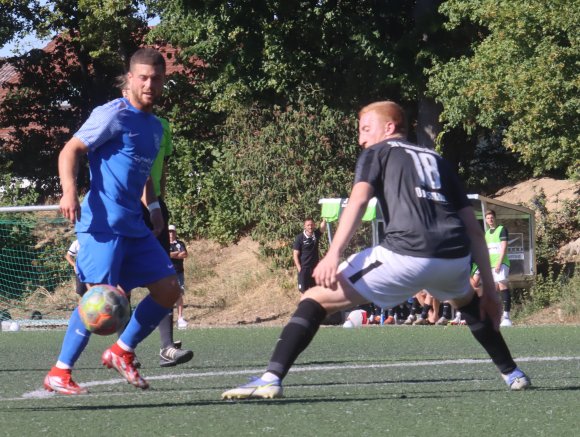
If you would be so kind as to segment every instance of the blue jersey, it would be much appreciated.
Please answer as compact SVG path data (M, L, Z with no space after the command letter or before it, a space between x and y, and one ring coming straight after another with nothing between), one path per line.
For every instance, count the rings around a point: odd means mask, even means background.
M90 171L90 190L81 204L81 217L75 228L76 232L107 233L130 237L144 237L150 233L142 217L141 198L144 186L160 147L163 130L161 123L154 115L137 110L125 98L119 98L94 109L90 116L74 136L83 142L89 149L88 155Z

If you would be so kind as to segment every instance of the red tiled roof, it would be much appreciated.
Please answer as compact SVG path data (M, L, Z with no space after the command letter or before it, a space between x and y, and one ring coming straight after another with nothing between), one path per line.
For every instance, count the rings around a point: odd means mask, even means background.
M7 62L0 66L0 85L10 82L10 79L14 79L14 77L16 73L16 71L13 65Z
M177 49L169 44L163 44L154 47L162 53L166 61L166 75L168 76L175 73L183 73L186 69L177 62ZM0 67L0 102L2 102L9 90L8 87L3 86L6 84L14 84L18 82L18 74L15 68L12 64L5 62ZM59 37L54 37L42 50L49 53L55 51ZM10 128L0 128L0 138L6 138L12 129ZM202 65L202 62L197 62L198 67Z

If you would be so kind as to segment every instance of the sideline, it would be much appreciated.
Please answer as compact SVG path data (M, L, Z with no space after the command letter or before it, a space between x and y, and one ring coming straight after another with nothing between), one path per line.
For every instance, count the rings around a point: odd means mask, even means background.
M410 367L452 365L479 364L487 364L491 363L491 359L456 359L454 360L412 361L392 363L377 364L345 365L330 365L298 366L291 368L290 373L321 371L368 369L382 369L387 368ZM199 372L150 376L146 378L148 381L190 378L197 378L260 374L264 371L264 367L257 369L252 369L229 371ZM53 392L48 392L44 388L24 393L20 398L0 398L0 401L10 401L51 398L56 396L63 397L67 397ZM573 356L569 357L559 356L553 356L551 357L519 357L515 358L515 362L519 362L580 361L580 356ZM78 385L86 388L104 385L126 384L126 379L116 378L112 379L86 382ZM86 395L69 396L72 400L83 396L91 396L90 393Z

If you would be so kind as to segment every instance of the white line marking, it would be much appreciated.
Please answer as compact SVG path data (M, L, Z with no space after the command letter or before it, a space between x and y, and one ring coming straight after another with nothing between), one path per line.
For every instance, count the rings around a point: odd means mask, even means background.
M297 366L292 368L290 373L319 371L392 368L409 367L475 364L484 364L491 363L491 359L457 359L451 360L415 361L377 364L328 365L312 366ZM264 368L258 369L251 369L228 371L201 372L174 374L169 374L145 377L148 381L161 380L167 380L185 378L197 378L260 374L264 372ZM580 361L580 356L563 357L553 356L551 357L520 357L514 360L519 363L524 362L576 361ZM12 401L26 399L36 399L49 398L55 396L55 393L50 393L43 389L24 393L20 398L9 398L0 399L0 401ZM97 381L92 381L80 384L78 384L84 387L92 387L104 385L124 384L126 381L120 378Z

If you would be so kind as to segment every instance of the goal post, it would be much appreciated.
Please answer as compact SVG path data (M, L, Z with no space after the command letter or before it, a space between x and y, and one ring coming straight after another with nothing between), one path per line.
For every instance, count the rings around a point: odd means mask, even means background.
M50 325L63 325L67 323L71 311L77 303L77 297L74 293L74 271L65 259L66 252L76 237L73 226L60 213L58 204L44 206L18 206L0 207L0 319L19 321L21 326Z

